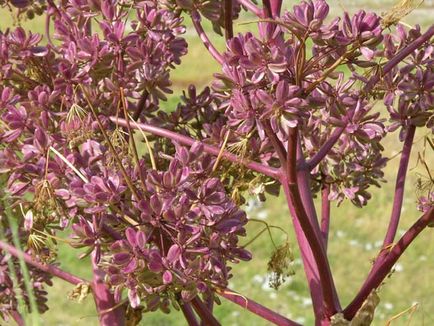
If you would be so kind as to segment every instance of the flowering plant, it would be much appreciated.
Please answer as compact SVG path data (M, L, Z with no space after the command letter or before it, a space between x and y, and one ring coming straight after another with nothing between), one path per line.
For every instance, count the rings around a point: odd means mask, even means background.
M376 291L400 256L422 230L434 222L434 193L431 185L420 197L421 218L395 243L395 237L400 218L406 174L416 128L434 131L434 25L425 32L400 25L398 14L382 17L363 11L329 20L326 0L305 1L282 13L282 0L264 0L262 8L250 0L152 0L52 1L11 0L0 3L31 18L35 12L46 16L46 37L21 29L0 31L0 175L6 186L2 207L12 207L24 253L12 245L11 219L1 218L3 234L0 244L0 317L23 323L15 298L17 289L10 274L17 270L18 257L27 263L40 313L47 309L44 289L54 275L92 292L102 325L138 324L142 312L160 309L168 313L171 307L183 313L189 325L219 325L211 310L219 295L278 325L293 325L297 323L228 289L232 263L250 260L251 254L239 243L248 221L243 206L249 189L265 200L266 194L277 194L282 187L288 203L311 294L317 325L369 324L374 316L366 302L375 302ZM403 145L390 221L383 247L361 289L347 307L341 307L327 255L331 202L348 200L362 208L370 198L370 186L380 186L388 159L383 156L382 139L397 130ZM221 68L210 88L200 91L191 85L174 111L165 111L160 104L171 94L171 74L187 52L184 19L190 19L199 37ZM52 245L58 230L69 230L73 248L83 248L92 257L93 281L83 280L56 267ZM233 23L243 9L258 16L258 33L233 34ZM274 285L278 286L286 272L288 249L283 245L273 256ZM223 34L228 44L224 53L218 52L201 25L204 18L211 22L216 33ZM388 116L375 110L373 101L383 100ZM323 202L319 221L313 198L318 194Z

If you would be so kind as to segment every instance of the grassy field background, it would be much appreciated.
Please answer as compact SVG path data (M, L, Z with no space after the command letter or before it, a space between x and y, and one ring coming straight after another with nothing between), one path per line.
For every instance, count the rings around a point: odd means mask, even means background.
M392 203L394 180L398 165L399 158L394 158L386 170L386 177L389 182L380 189L373 189L373 198L365 208L359 209L345 202L341 208L333 208L332 213L329 254L337 287L343 307L352 299L370 268L371 261L377 254L386 229ZM231 281L231 288L277 311L306 325L313 325L312 307L287 208L283 198L270 198L264 205L253 200L248 208L248 216L261 219L290 231L291 242L296 255L294 266L295 274L277 292L268 286L267 273L267 263L272 251L271 243L266 236L260 238L249 247L254 255L253 261L234 266L234 277ZM418 302L418 308L412 315L411 325L434 325L434 302L431 298L434 291L434 284L431 272L434 267L434 235L431 229L427 229L414 243L395 267L395 271L380 291L381 302L377 310L374 325L384 325L389 319ZM98 325L97 318L91 296L79 304L66 298L73 286L56 279L53 287L49 289L49 305L51 309L41 317L44 325L70 326L75 325ZM174 71L173 76L175 95L165 105L169 109L176 105L177 95L191 83L206 85L212 80L212 73L218 71L218 67L195 36L193 29L189 26L186 37L189 42L189 53L184 59L180 68ZM223 325L268 325L263 321L238 307L222 299L222 305L215 308L216 315ZM415 182L417 178L416 170L412 170L409 174L401 224L399 230L399 235L412 224L419 214L416 210ZM332 8L332 14L340 14L344 8L351 12L357 9L373 10L383 12L392 5L395 1L380 1L354 0L352 1L329 1ZM86 278L90 278L89 261L78 261L75 257L79 254L64 245L59 246L59 257L62 268ZM186 325L183 317L175 311L171 314L151 313L143 315L142 325ZM423 6L404 19L409 24L418 23L425 27L431 24L434 11L433 1L426 1ZM386 156L392 157L401 149L396 133L385 140ZM41 20L34 20L29 22L24 22L23 26L35 32L43 29ZM12 25L11 21L3 10L0 20L0 30ZM248 223L248 235L253 236L262 226L255 223ZM410 320L410 314L406 314L391 325L406 325ZM253 25L235 25L236 32L255 27ZM421 133L416 138L416 150L422 150ZM224 42L220 39L215 41L220 49L224 49ZM416 167L416 155L414 154L409 167ZM275 240L283 239L280 233L274 233ZM288 8L296 1L285 1ZM252 20L251 16L245 16L244 20ZM434 162L432 155L428 162Z

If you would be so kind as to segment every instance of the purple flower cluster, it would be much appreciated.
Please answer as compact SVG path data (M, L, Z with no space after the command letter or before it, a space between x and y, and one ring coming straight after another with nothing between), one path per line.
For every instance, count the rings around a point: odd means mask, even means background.
M403 140L407 131L409 126L413 125L418 127L425 126L434 132L434 44L427 42L405 60L402 64L397 66L385 81L383 86L385 93L384 102L390 114L390 124L387 129L392 132L400 128L400 139ZM407 44L421 35L419 26L407 31L402 25L398 25L397 30L397 34L385 36L385 44L384 55L388 58L392 57Z
M199 292L209 291L214 287L225 287L231 275L227 262L236 262L250 259L250 254L238 245L238 237L245 235L244 225L247 221L245 215L226 194L224 188L218 179L208 177L215 160L203 155L201 145L196 144L188 151L180 146L166 171L149 170L146 174L146 192L143 197L125 212L128 223L124 223L123 237L110 244L105 243L98 233L98 221L93 223L81 218L79 223L73 225L76 245L82 247L86 246L92 249L97 246L102 257L101 264L106 269L108 282L119 294L125 287L128 291L131 304L135 309L143 299L150 311L159 307L164 310L168 302L180 293L184 301L189 301ZM79 197L91 204L91 211L84 209L89 213L101 216L107 214L97 202L114 203L125 199L111 197L110 193L122 196L123 191L110 191L115 187L113 179L93 177L90 183L84 184L82 188L86 193Z
M329 200L340 202L347 199L359 207L365 205L370 197L369 187L380 186L387 159L383 157L382 141L387 133L400 129L401 141L416 127L426 127L434 131L434 45L428 41L392 69L385 63L422 35L418 27L408 30L399 24L394 34L386 34L379 16L362 11L328 21L329 8L325 0L304 1L274 20L260 22L258 36L251 32L228 38L226 53L212 53L223 65L212 86L199 91L192 84L182 95L177 107L169 111L160 104L172 93L170 74L187 52L187 42L180 36L185 32L183 13L190 14L202 39L208 39L200 24L200 16L210 20L218 34L237 17L243 7L235 0L225 13L227 1L190 0L110 1L66 0L56 4L50 1L47 10L47 46L41 35L25 31L21 27L0 33L0 174L14 203L29 212L20 228L26 241L25 250L45 260L52 255L41 234L55 234L56 230L71 227L71 246L85 249L83 256L93 253L93 260L105 274L105 282L118 300L127 291L131 308L168 311L170 306L178 308L179 301L189 302L199 294L207 297L218 288L225 288L232 275L230 265L252 257L238 242L245 235L246 213L240 208L247 190L263 199L265 191L275 194L294 168L294 178L306 178L314 195L327 188ZM19 284L13 284L8 265L9 256L0 251L0 314L3 318L17 306L15 288L22 286L18 269ZM194 143L187 136L198 140L189 149L163 137L145 136L146 147L137 145L139 133L133 134L138 122L143 122L183 143ZM29 268L42 312L46 309L42 284L51 284L48 276ZM419 209L426 212L433 206L434 196L429 192L419 199ZM22 13L29 12L39 1L10 1ZM383 99L389 114L386 118L372 103ZM204 144L213 150L218 157L205 154ZM304 224L301 231L308 237L309 225ZM239 157L239 165L235 156L222 155L223 150ZM380 82L371 85L372 77L379 77ZM248 0L243 6L255 8ZM245 166L256 166L254 172Z
M250 254L238 245L238 237L245 234L246 216L225 193L225 189L217 178L210 177L215 160L203 154L199 145L190 152L178 147L169 165L166 158L156 160L160 170L150 171L149 160L141 160L136 166L123 129L109 124L106 116L123 115L121 97L126 96L126 110L137 119L152 119L173 130L190 130L187 123L198 115L202 117L194 128L205 137L207 133L202 131L203 125L218 120L208 113L214 110L209 89L198 95L193 87L184 98L185 104L178 107L181 124L176 121L177 114L155 113L159 103L170 90L169 73L186 52L187 45L179 35L183 33L182 18L163 7L156 1L131 2L129 6L121 7L107 0L99 4L73 1L65 3L62 9L50 7L48 12L54 22L56 44L40 46L41 36L25 32L22 28L0 35L0 75L2 79L0 110L2 118L0 159L1 173L7 173L9 193L33 214L26 220L26 230L35 235L54 228L72 226L73 232L72 246L88 248L86 254L96 251L96 259L107 271L107 280L118 293L127 287L132 306L136 306L138 298L147 300L149 310L157 292L163 310L168 298L179 294L188 301L198 292L210 291L215 287L225 287L231 275L227 263L250 259ZM92 33L91 22L96 16L102 34ZM126 23L130 6L136 15ZM90 105L96 110L100 124L94 119ZM122 255L130 257L127 266L120 259ZM143 287L145 274L149 276L149 286ZM108 140L101 131L101 124L108 135ZM108 143L116 145L113 153ZM30 247L37 253L39 248ZM125 278L120 284L119 277Z
M324 183L332 185L330 199L341 201L346 197L359 206L364 205L370 196L367 190L370 185L379 185L383 175L382 170L387 160L382 157L380 142L385 134L383 122L378 113L372 113L371 107L361 92L352 89L357 81L367 82L359 70L373 66L369 63L383 37L379 17L372 13L358 12L351 18L346 14L341 24L338 18L326 26L325 22L329 9L325 1L308 1L295 6L293 11L285 13L277 27L270 24L261 27L259 38L250 33L238 36L228 41L222 73L217 75L217 80L213 86L233 134L238 135L238 142L243 138L261 140L260 153L255 155L269 158L276 157L275 151L269 152L270 132L285 144L288 130L297 127L303 135L302 145L307 155L314 155L334 130L330 127L345 127L343 135L318 168L312 171L312 187L317 192ZM354 71L352 79L344 82L344 73L335 71L323 78L323 74L339 60ZM305 44L309 39L313 41L312 55L309 59ZM300 55L305 57L306 67L304 71L299 71ZM367 60L358 59L362 54ZM354 70L355 64L360 69ZM285 31L291 32L288 37Z

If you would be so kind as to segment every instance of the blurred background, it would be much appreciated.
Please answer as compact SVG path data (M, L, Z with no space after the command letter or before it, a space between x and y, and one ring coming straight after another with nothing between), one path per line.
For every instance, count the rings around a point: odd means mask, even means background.
M357 208L348 203L332 208L330 239L328 252L337 287L343 307L351 300L361 285L382 243L391 210L395 177L399 161L399 155L391 160L385 172L388 182L379 189L372 189L373 197L363 209ZM273 250L269 237L265 233L248 247L254 255L253 261L232 266L234 276L230 282L230 288L305 325L314 325L312 307L286 203L283 198L268 197L266 203L261 203L254 198L250 200L247 209L248 216L289 230L291 244L295 254L293 266L295 273L276 291L268 285L267 264ZM379 294L381 301L375 313L374 325L383 325L393 319L392 325L434 325L434 283L431 272L434 267L434 232L429 228L410 247L396 266L391 276L381 288ZM172 73L174 94L164 105L169 110L175 108L182 90L192 83L200 87L210 83L213 73L220 70L196 36L188 17L186 17L187 31L185 37L189 43L189 54L183 58L183 64ZM60 280L55 280L54 286L48 289L50 310L41 317L44 325L62 326L83 325L99 325L91 295L80 304L68 299L68 294L74 287ZM401 222L398 235L402 234L416 219L419 215L416 209L416 183L422 172L417 165L417 153L424 148L423 131L415 136L415 148L411 162ZM215 312L222 325L267 325L267 323L235 305L222 299L222 304L215 307ZM329 17L341 15L344 10L352 12L362 9L380 14L390 9L396 1L388 0L376 1L370 0L330 1L331 11ZM80 252L60 243L58 256L62 268L85 278L90 278L89 261L76 259ZM434 0L426 0L421 6L402 20L409 25L420 24L423 29L434 23ZM174 310L169 316L158 312L144 314L141 325L185 325L184 317ZM402 145L398 139L398 134L394 133L385 140L385 157L392 157L400 152ZM45 22L39 18L29 21L22 21L20 25L33 32L43 32ZM256 28L254 24L238 25L243 21L251 21L256 18L245 13L235 25L235 32L241 32ZM4 9L0 14L0 31L15 24ZM248 223L248 240L264 227L258 223ZM275 241L285 242L285 237L280 231L273 232ZM213 37L218 48L224 50L223 38ZM434 162L434 155L427 150L427 162ZM285 1L284 8L291 8L296 1ZM397 319L393 317L408 309L409 310ZM205 26L208 31L212 34L210 26Z

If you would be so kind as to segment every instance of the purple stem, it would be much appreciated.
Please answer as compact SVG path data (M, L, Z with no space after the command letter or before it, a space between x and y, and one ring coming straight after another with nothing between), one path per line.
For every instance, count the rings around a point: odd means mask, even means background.
M321 319L327 318L335 314L340 308L336 293L328 259L319 233L315 231L315 224L309 217L304 206L299 191L296 166L297 158L297 153L298 133L297 128L290 128L288 132L288 140L287 161L286 174L282 176L281 180L285 193L289 207L292 212L294 218L298 220L309 245L316 263L319 275L319 279L322 291L324 310L322 314ZM302 236L297 234L299 240Z
M114 296L106 285L104 281L105 274L98 266L95 260L96 255L94 250L92 254L92 261L93 273L92 290L96 308L98 312L100 325L105 326L121 326L125 325L125 313L124 309L121 305L115 309L113 309L117 304Z
M316 236L319 239L324 239L324 237L319 224L312 193L309 181L310 179L310 174L308 168L302 168L297 171L297 180L300 196L304 207L311 223L313 225ZM341 307L337 293L334 283L333 282L332 286L334 301L334 306L340 311ZM301 151L301 147L299 144L298 149L298 157L297 161L301 162L301 166L307 167L306 166L303 155ZM327 246L325 242L321 240L322 249L326 254L327 250ZM314 308L315 310L314 296L312 298ZM317 306L320 307L321 302L317 302ZM317 300L322 297L317 295Z
M309 169L309 170L313 170L327 155L340 138L346 127L349 121L351 121L355 111L354 109L350 109L347 113L344 119L344 126L335 128L331 135L314 156L306 163Z
M179 304L182 311L187 321L189 326L198 326L200 325L197 320L193 310L190 304L188 303L184 303L180 302Z
M330 221L330 201L328 197L329 197L330 189L330 185L327 184L323 186L322 191L322 200L321 221L321 233L323 238L325 249L327 250Z
M201 18L200 14L196 11L195 10L191 12L191 17L192 21L197 33L202 41L204 45L215 60L221 65L223 65L224 61L223 57L219 52L214 46L208 37L203 28L201 24Z
M219 326L221 325L213 315L208 309L204 303L196 296L191 302L192 305L196 312L199 316L204 324L208 326Z
M18 311L14 310L10 312L9 313L9 314L14 320L18 326L25 326L25 322L21 315Z
M320 240L322 236L312 195L309 183L310 174L305 161L300 142L300 137L298 137L297 152L297 163L299 167L297 170L297 181L301 198L307 214L311 222L315 226L316 236ZM318 267L316 263L311 250L307 251L301 255L310 255L308 259L303 259L303 263L305 267L305 272L309 285L313 286L310 290L311 293L312 303L317 322L321 319L322 313L323 296L321 288L319 285L320 283ZM299 223L298 229L301 235L298 238L299 242L303 238L303 243L308 244L300 225ZM335 300L335 301L340 308L339 300ZM325 247L324 245L324 251L326 251ZM291 214L295 214L292 211Z
M143 92L141 97L138 103L137 104L135 113L134 111L133 120L138 120L145 107L146 103L146 101L148 98L149 94L147 90L145 89Z
M217 292L219 295L248 310L264 319L269 321L277 325L297 326L301 325L271 310L252 300L247 298L242 295L232 291L233 290L225 289L228 291L219 291Z
M400 218L403 200L405 181L407 171L415 132L415 126L411 125L408 131L405 139L396 181L394 202L393 205L391 217L389 225L383 244L383 248L387 248L391 244L392 244L395 237ZM368 285L370 279L375 276L378 272L388 254L387 249L383 249L380 253L369 273L367 278L362 286L362 288Z
M407 131L407 134L404 143L400 161L399 168L397 174L395 189L395 193L392 211L389 226L383 243L383 247L385 247L392 243L395 237L400 219L403 201L406 176L411 154L412 146L416 128L414 125L410 125Z
M257 16L261 18L263 18L263 13L262 9L261 9L255 5L252 1L248 0L237 0L240 4Z
M214 292L211 292L204 300L206 305L208 309L211 313L213 312L214 300ZM200 325L205 326L207 326L203 323Z
M224 1L225 5L224 11L225 23L225 36L226 40L233 38L233 27L232 10L233 6L232 4L232 0L226 0Z
M313 307L316 318L316 320L320 320L322 317L322 309L323 297L322 290L320 284L320 277L317 264L316 264L314 256L307 239L305 235L301 226L300 222L296 216L295 210L292 204L288 203L289 210L291 215L298 244L300 249L301 257L303 262L304 270L308 284L312 300Z
M302 148L301 141L300 137L297 137L297 152L296 156L297 164L297 180L298 188L303 204L310 219L314 227L315 232L317 237L321 239L321 233L316 210L310 185L310 172L307 167L303 153Z
M264 130L271 143L277 154L281 165L284 168L282 169L286 168L286 156L287 154L285 149L282 143L278 138L275 132L273 131L269 121L264 121L262 122L263 124Z
M55 49L55 47L51 39L50 32L50 22L51 16L48 12L46 16L45 27L45 34L47 41L47 42L51 47L51 48Z
M181 144L189 146L193 145L197 140L166 129L153 126L148 124L140 123L135 123L131 124L132 129L139 128L144 131L162 137L168 138ZM222 157L230 161L235 163L244 165L250 169L263 174L271 177L278 180L280 174L279 170L256 162L252 162L244 160L233 154L224 151ZM214 156L218 156L220 152L220 148L210 145L204 144L204 151ZM126 126L127 122L123 119L115 117L110 117L111 121L120 125L121 126Z
M270 4L271 8L272 16L273 17L275 18L280 16L280 14L283 0L270 0Z
M12 255L18 258L22 257L25 262L30 265L34 266L42 271L57 277L75 285L82 283L89 283L89 282L76 276L64 271L59 268L52 265L42 263L35 260L32 256L17 249L13 246L5 242L0 241L0 249L4 250L8 252Z
M347 320L351 320L355 315L373 289L376 289L384 280L390 272L393 266L412 242L428 225L434 222L434 208L432 208L427 212L413 224L410 228L392 248L388 254L386 255L377 269L367 280L351 303L343 311L344 315Z
M273 18L273 14L270 0L264 0L262 1L263 5L263 15L268 18Z
M282 183L285 194L288 202L288 206L294 221L294 227L304 263L306 276L307 276L313 302L318 302L322 299L321 306L317 303L314 308L316 315L318 321L331 316L337 312L339 307L336 305L335 296L334 284L328 260L324 250L322 247L322 242L315 235L312 224L304 210L301 199L295 185L290 183L283 178ZM320 309L323 304L325 310Z

